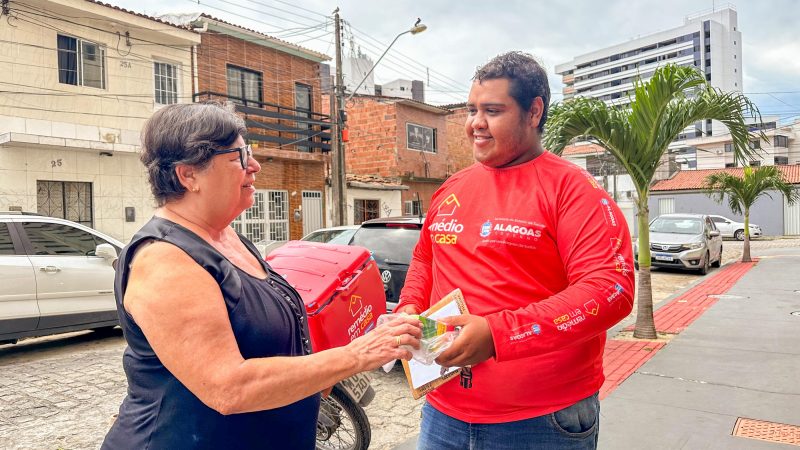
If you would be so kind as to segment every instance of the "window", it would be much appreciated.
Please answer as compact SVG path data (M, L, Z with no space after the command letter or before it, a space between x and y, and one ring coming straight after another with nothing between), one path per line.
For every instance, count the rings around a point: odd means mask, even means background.
M258 190L254 195L254 204L233 221L232 225L235 230L255 243L263 241L285 241L289 239L288 191Z
M177 103L177 67L173 64L154 62L154 69L155 99L156 104L165 105Z
M425 152L436 153L437 149L437 129L411 123L406 123L407 133L407 148L413 150L417 150Z
M299 83L295 83L295 106L298 116L310 119L312 110L312 90L311 86ZM297 122L296 127L302 130L311 130L311 124L307 122ZM310 152L312 151L311 147L299 145L298 144L297 149L303 152ZM309 132L307 140L311 140L310 134ZM300 135L295 139L302 139Z
M421 207L421 201L415 200L410 201L404 201L404 207L403 214L406 215L418 216L422 214Z
M379 200L355 199L354 202L354 224L360 224L367 220L378 218L380 217Z
M774 147L779 147L788 148L788 136L776 135L774 137Z
M66 219L91 227L93 223L92 210L92 184L87 182L46 181L40 180L37 183L37 212L47 216Z
M761 145L760 140L753 140L749 142L749 147L752 149L760 149L761 147Z
M725 168L733 168L737 167L735 163L726 163L725 166Z
M24 222L22 225L33 248L32 255L80 256L93 256L97 245L108 242L88 232L71 226L45 222Z
M57 36L59 83L84 86L105 89L105 49L97 44L62 35Z
M731 143L726 143L724 146L724 151L727 153L729 153L733 152L733 144Z
M749 162L749 165L752 167L757 167L761 166L761 161L757 161L753 160Z
M6 223L0 223L0 256L7 255L15 255L15 250L13 242L11 238L10 231Z
M263 100L262 91L262 74L257 72L233 66L227 65L227 79L228 95L232 101L247 106L251 106L260 107Z
M777 165L788 165L788 156L774 156L774 164Z

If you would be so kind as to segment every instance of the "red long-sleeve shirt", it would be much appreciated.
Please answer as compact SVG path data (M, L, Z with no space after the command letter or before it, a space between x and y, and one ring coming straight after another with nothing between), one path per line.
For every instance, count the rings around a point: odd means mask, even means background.
M466 390L457 382L448 382L426 396L431 405L448 415L471 423L497 423L536 417L564 408L598 391L604 380L602 362L607 330L631 312L634 286L631 238L622 212L588 172L547 151L528 163L496 170L478 163L450 177L434 195L415 251L398 308L413 304L421 311L457 287L462 290L470 313L488 318L497 356L473 367L473 386Z

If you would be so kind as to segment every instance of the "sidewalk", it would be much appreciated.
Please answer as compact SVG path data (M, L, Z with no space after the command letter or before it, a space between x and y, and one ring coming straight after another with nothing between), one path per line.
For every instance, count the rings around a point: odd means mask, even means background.
M655 313L656 327L661 332L678 334L670 343L609 339L605 355L605 371L607 380L602 389L600 449L763 449L798 448L787 443L800 444L800 427L792 429L761 422L736 421L741 418L800 426L800 316L790 315L794 311L800 311L800 251L797 247L759 251L762 257L757 264L730 264L700 283L679 294ZM415 449L416 436L398 446L395 450ZM735 427L741 435L773 439L773 442L732 436Z

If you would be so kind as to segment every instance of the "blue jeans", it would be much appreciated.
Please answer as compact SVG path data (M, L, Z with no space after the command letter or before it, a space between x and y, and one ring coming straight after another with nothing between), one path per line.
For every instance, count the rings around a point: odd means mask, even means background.
M421 430L417 445L417 450L480 450L484 449L499 450L522 450L526 449L547 450L593 450L597 447L599 423L599 401L597 393L589 397L561 410L543 416L517 421L493 424L472 424L452 418L440 412L426 402L422 409Z

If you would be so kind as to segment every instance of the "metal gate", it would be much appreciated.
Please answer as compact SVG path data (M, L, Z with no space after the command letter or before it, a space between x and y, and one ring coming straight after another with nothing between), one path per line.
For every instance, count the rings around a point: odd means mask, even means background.
M67 219L91 227L93 226L92 184L88 182L72 182L37 180L37 212L47 216Z
M670 214L675 212L675 198L659 198L658 201L658 214L661 215L666 214Z
M784 196L784 235L800 235L800 202L796 202L790 206L787 200Z
M322 191L302 191L303 232L304 236L311 232L323 227L323 214Z

